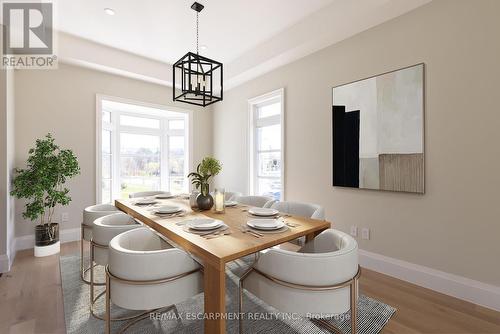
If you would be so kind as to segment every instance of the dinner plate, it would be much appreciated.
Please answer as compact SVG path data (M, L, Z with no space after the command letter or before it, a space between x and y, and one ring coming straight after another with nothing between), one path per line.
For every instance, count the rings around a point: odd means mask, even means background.
M178 206L166 205L158 207L154 211L155 213L164 214L171 214L179 212L183 209L182 208Z
M247 225L255 229L264 230L276 230L281 228L285 226L285 224L283 221L276 219L254 219L249 221L248 220Z
M231 201L225 201L225 203L224 203L226 207L232 207L237 205L238 203L235 201L229 200Z
M135 204L142 205L156 204L156 200L153 198L142 198L137 200L136 200Z
M188 221L187 221L185 225L191 229L198 230L210 230L218 228L222 226L223 222L219 220L208 218L198 218L196 219L192 219Z
M266 217L275 216L279 214L279 211L275 209L267 208L263 208L253 207L248 210L248 212L251 214L257 216L261 216Z
M169 192L166 193L158 194L155 196L155 198L160 199L167 199L172 198L175 196L173 195Z

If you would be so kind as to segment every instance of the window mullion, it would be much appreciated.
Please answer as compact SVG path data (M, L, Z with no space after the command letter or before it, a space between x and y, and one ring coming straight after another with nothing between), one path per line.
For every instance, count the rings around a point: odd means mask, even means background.
M112 136L111 153L112 157L111 162L112 163L111 170L111 200L119 198L120 188L120 172L119 167L120 163L120 140L119 117L119 113L114 112L111 113L112 127Z
M161 188L171 190L170 187L169 163L169 144L168 123L168 119L164 119L161 123L162 132L161 139L161 162L160 164Z

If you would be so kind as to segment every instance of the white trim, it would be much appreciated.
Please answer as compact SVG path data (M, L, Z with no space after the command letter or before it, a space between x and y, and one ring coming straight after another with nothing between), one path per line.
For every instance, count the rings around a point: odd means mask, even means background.
M1 254L0 257L0 273L5 273L10 271L11 265L10 257L6 254Z
M254 184L254 172L256 169L254 157L256 154L254 145L255 133L254 135L257 120L255 115L256 111L256 106L262 105L271 100L279 99L281 109L279 117L279 123L281 126L281 176L281 201L285 200L286 196L285 187L285 157L286 145L285 134L286 130L285 117L285 88L280 88L275 90L250 99L248 101L248 107L247 140L247 166L248 170L247 185L247 192L250 194L254 194L255 185ZM277 116L271 116L259 121L259 126L266 125L263 123L276 121Z
M81 240L80 239L81 228L73 228L71 229L64 229L60 231L60 242L63 243L75 241ZM15 239L16 247L16 251L34 248L35 244L35 240L34 235L27 235L25 236L20 236Z
M9 268L12 268L13 263L17 252L16 245L16 240L15 236L12 236L10 242L10 253L8 257L9 257Z
M495 310L500 312L500 287L430 268L363 250L359 250L359 260L362 267L388 275L444 294Z

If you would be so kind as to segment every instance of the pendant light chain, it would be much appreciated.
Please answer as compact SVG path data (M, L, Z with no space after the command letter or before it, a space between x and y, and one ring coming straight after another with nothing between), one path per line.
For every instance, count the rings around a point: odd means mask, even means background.
M196 16L196 51L198 55L199 53L199 22L199 14L197 11Z

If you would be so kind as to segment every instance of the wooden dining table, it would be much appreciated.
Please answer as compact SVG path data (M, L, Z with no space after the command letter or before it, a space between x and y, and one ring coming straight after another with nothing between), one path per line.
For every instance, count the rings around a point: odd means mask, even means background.
M191 210L188 200L178 197L170 199L158 199L156 205L177 205L182 207L185 212L183 216L159 217L153 213L155 207L135 205L136 199L115 200L115 205L119 209L140 221L176 244L202 261L204 276L204 323L205 333L225 333L226 306L225 301L225 267L227 263L271 247L305 236L308 241L313 239L317 235L330 227L330 222L294 216L284 216L285 221L289 227L286 231L279 233L268 233L258 237L245 231L242 227L250 218L247 206L240 205L226 208L224 213L216 213L211 210L199 212ZM182 221L195 218L207 218L207 217L221 220L229 227L228 234L209 239L202 236L188 232Z

